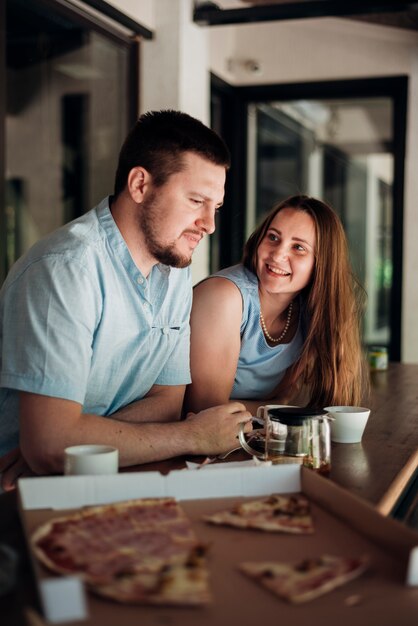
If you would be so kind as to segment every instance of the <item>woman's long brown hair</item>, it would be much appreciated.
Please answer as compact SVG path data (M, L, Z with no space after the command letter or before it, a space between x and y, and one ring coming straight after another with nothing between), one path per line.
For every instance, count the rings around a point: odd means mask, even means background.
M314 221L316 238L315 247L315 262L311 281L304 291L307 322L307 332L300 357L288 371L279 387L282 392L284 385L293 397L303 384L307 387L311 404L320 407L335 405L358 405L368 390L365 362L360 339L360 322L365 293L353 274L350 264L347 241L341 221L333 209L320 200L303 195L291 197L276 205L250 237L244 248L243 265L256 275L258 248L276 214L287 207L308 213Z

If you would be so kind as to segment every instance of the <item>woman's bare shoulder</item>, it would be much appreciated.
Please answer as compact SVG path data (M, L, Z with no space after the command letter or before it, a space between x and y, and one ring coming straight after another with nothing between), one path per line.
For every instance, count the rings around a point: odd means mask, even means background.
M200 299L208 301L214 298L219 302L221 300L230 303L234 302L241 304L242 300L241 292L235 283L229 279L219 276L213 276L215 277L210 277L204 280L194 287L193 300L200 300Z

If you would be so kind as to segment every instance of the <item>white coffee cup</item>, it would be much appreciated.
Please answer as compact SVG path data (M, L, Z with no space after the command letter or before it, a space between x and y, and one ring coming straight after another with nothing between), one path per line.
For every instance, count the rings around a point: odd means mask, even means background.
M115 474L118 472L118 449L111 446L86 444L68 447L64 451L64 475L84 475Z
M339 443L357 443L361 441L365 427L367 423L370 413L370 409L362 407L346 406L332 406L324 408L334 419L331 423L331 441Z

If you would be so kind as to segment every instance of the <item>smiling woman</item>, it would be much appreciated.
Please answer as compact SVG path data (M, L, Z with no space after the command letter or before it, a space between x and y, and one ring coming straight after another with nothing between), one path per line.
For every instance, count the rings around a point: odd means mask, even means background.
M294 196L275 206L249 239L245 247L242 263L219 272L195 287L191 320L192 337L191 348L192 383L186 392L186 409L194 411L224 402L231 398L240 399L251 412L265 401L277 403L295 402L304 388L306 401L317 406L327 406L332 398L332 403L357 404L367 388L359 332L359 296L362 292L350 268L345 234L339 218L329 206L319 200L305 196Z

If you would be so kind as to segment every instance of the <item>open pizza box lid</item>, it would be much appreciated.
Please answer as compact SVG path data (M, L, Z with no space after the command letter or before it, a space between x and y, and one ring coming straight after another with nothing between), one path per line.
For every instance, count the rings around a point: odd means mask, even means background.
M418 589L410 589L418 586L418 533L389 518L384 517L368 504L332 482L297 464L279 465L267 467L230 467L225 463L197 471L175 470L164 476L157 472L122 473L110 476L64 476L21 479L18 485L21 516L28 541L35 528L49 519L64 515L83 506L105 504L142 497L174 497L179 500L193 524L199 540L211 543L210 558L211 580L214 600L210 608L197 609L126 606L111 603L85 593L83 584L78 577L52 577L35 561L34 566L42 609L48 622L75 624L83 620L86 624L106 626L118 621L124 625L169 623L173 626L194 626L198 619L200 626L238 623L242 626L251 626L268 618L273 610L292 620L329 619L333 614L340 626L356 621L356 626L371 624L379 612L379 624L414 623L400 619L418 615ZM358 556L365 553L372 557L373 575L350 583L350 593L337 590L303 606L289 606L236 571L241 561L298 560L325 553L346 556ZM303 492L311 502L316 530L311 536L292 536L216 527L202 522L202 515L224 509L243 497L253 498L274 493L292 493ZM359 606L351 607L342 604L342 598L360 596ZM253 600L248 604L248 593Z

